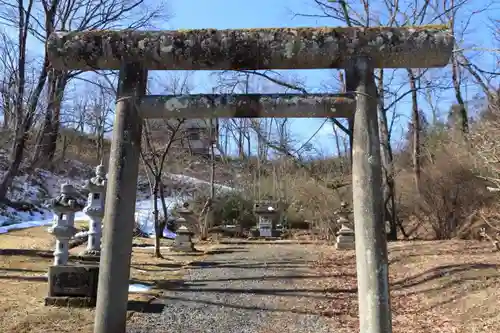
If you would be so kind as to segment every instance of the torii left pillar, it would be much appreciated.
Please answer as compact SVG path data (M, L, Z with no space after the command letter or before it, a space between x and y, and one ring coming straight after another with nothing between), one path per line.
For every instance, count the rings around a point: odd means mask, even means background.
M142 126L142 120L138 113L137 106L140 98L146 93L147 71L137 64L125 64L120 73L110 158L110 168L107 185L103 237L103 245L101 252L97 304L97 309L106 309L106 311L96 311L95 322L95 331L111 333L126 331L126 318L122 315L127 312L128 296L128 289L133 236L137 183L140 157Z

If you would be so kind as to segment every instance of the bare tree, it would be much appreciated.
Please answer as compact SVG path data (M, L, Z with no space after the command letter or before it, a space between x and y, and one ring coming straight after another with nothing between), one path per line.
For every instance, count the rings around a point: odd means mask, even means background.
M164 187L162 179L166 160L174 142L180 140L180 136L183 134L182 127L185 119L179 119L175 121L160 121L155 123L151 121L144 121L143 132L143 138L144 146L141 152L141 158L148 172L148 176L151 177L150 182L153 205L153 209L152 213L154 218L155 240L155 257L161 257L160 248L160 241L162 233L167 221L168 215L168 209L164 195ZM167 136L166 143L158 145L158 139L154 139L154 126L157 131L159 125L162 132L166 132ZM163 219L160 219L159 214L158 201L160 198L163 210Z
M43 43L53 31L60 30L80 31L94 29L126 28L133 29L139 28L149 25L150 21L161 17L163 8L161 1L158 7L148 8L148 3L143 0L98 1L66 0L42 0L44 17L36 17L38 28L34 34ZM40 167L46 162L52 161L55 153L60 124L60 117L65 88L70 80L80 73L76 71L69 72L54 70L47 66L48 78L48 97L49 103L45 111L44 121L37 140L37 149L32 160Z
M31 93L26 93L27 58L28 38L33 37L43 44L51 33L57 30L70 30L77 31L93 29L126 28L134 28L146 26L152 21L165 16L160 5L152 9L145 0L97 1L68 0L12 1L0 0L0 23L4 26L15 31L17 35L15 55L9 58L16 59L14 67L16 71L15 96L12 110L16 110L15 138L11 153L11 164L0 182L0 198L4 199L6 193L17 173L23 159L23 154L29 131L33 125L36 111L47 81L46 92L48 96L45 108L43 124L37 140L38 144L32 160L33 168L44 165L47 161L51 161L54 156L57 137L59 132L62 103L65 89L70 79L75 77L80 72L68 72L52 69L45 54Z
M10 164L3 176L0 182L0 200L5 200L8 189L16 176L21 164L29 133L35 118L36 106L44 85L45 79L39 80L31 95L27 89L27 67L28 63L27 54L27 46L29 31L32 24L32 15L34 4L34 0L29 0L25 5L24 1L19 0L14 3L10 2L4 3L0 2L0 6L6 8L9 14L17 19L13 22L17 31L17 39L15 42L16 48L10 52L3 49L10 54L5 57L11 61L10 67L16 75L16 78L12 88L12 111L11 116L15 117L14 130L14 138L9 158Z
M160 258L160 240L166 223L169 216L168 211L165 194L165 186L162 178L165 170L165 165L174 147L183 141L186 137L185 119L161 119L157 120L145 120L143 128L143 146L141 152L141 159L146 169L150 184L153 203L153 211L155 235L155 256ZM167 93L174 94L187 94L191 90L189 72L187 75L181 76L174 75L167 78L163 78L159 83L160 87ZM159 199L162 206L163 214L163 218L160 220L158 203Z
M85 118L84 120L89 132L95 141L96 147L96 160L102 160L104 153L104 149L105 135L112 130L112 116L114 112L114 103L113 96L100 86L92 85L89 90L88 95L89 102L84 114Z

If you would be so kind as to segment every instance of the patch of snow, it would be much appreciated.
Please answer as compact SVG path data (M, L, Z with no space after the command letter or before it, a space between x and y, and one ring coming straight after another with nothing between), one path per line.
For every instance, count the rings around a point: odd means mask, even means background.
M176 233L175 233L171 231L166 228L165 228L163 232L163 237L169 239L175 239L176 237Z
M131 292L144 292L148 291L152 289L152 287L147 285L137 283L135 284L129 284L129 288L128 291Z
M28 228L35 227L50 225L54 222L51 218L50 220L32 221L19 223L6 226L1 226L0 229L0 234L6 233L12 230L24 229Z
M169 176L173 179L181 181L186 183L190 183L195 185L199 184L206 185L210 185L210 182L202 180L192 177L184 175L178 174L174 174L170 173ZM235 188L229 186L218 184L214 184L216 189L223 192L228 192L235 191Z
M142 232L146 233L147 235L154 236L155 233L154 228L153 205L153 201L152 198L147 200L141 200L136 203L136 221L138 225ZM178 205L186 201L187 197L166 197L165 202L167 206L167 211L169 215L172 214L172 210ZM158 207L161 215L163 215L161 199L158 199ZM172 237L175 238L175 236Z
M52 220L53 213L45 209L41 209L37 212L28 212L20 211L16 210L11 207L6 207L0 216L0 226L8 226L19 223L33 221L48 220Z
M81 232L77 232L74 236L74 238L83 238L88 236L89 234L89 232L87 231L79 231Z
M31 211L23 211L14 209L10 207L4 207L0 212L0 234L13 230L33 227L51 225L54 216L53 212L43 207L43 203L48 199L53 198L59 194L61 185L65 183L73 184L78 190L84 183L84 179L79 177L72 178L62 175L56 174L46 170L39 170L31 177L24 175L17 177L14 182L12 190L8 194L9 199L16 201L32 204L37 208ZM153 203L149 194L143 190L137 192L136 213L136 219L141 230L148 235L154 235ZM168 174L172 180L176 180L187 185L192 185L194 191L199 190L200 185L209 186L209 182L192 177L179 174ZM172 193L166 200L168 214L170 215L175 206L189 200L192 193ZM216 191L225 192L235 191L236 189L232 187L215 183ZM82 212L75 213L75 221L81 222L89 220L88 216ZM165 229L163 237L170 238L175 238L175 234ZM160 198L157 205L162 216L163 212ZM85 167L81 164L80 168Z

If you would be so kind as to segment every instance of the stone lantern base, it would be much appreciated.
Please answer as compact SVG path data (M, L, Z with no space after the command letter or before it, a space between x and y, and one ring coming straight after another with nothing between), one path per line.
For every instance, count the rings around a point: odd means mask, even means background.
M68 265L50 266L48 273L49 291L48 295L45 299L45 305L59 306L64 307L95 307L96 304L99 268L98 264L90 264L86 265Z
M79 255L81 256L86 257L100 257L100 253L101 254L100 250L85 250Z

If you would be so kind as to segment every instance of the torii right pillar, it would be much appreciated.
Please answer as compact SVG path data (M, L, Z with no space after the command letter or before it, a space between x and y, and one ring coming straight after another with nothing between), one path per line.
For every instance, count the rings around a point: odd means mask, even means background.
M355 95L356 107L352 129L352 183L355 232L357 277L358 289L359 325L361 333L392 333L392 323L388 271L388 254L384 218L383 220L382 169L378 120L378 98L377 89L374 78L374 67L380 67L380 62L365 54L350 59L346 64L346 76L347 90ZM438 43L426 45L431 48L425 49L420 48L417 38L413 51L419 54L421 58L430 57L427 67L440 67L446 65L451 55L454 40L452 36L442 32L441 41L447 40L444 47ZM411 62L408 57L402 57L399 64L393 68L410 68L416 64ZM434 62L438 57L441 62L440 66ZM419 27L414 30L415 35L419 33Z
M388 274L388 262L387 243L382 211L383 207L381 162L377 107L377 90L375 85L373 68L368 58L362 57L353 60L351 66L346 72L347 75L352 75L349 81L354 85L356 96L356 109L354 117L352 148L352 182L355 234L358 293L360 332L380 333L385 332L392 333L392 326Z

